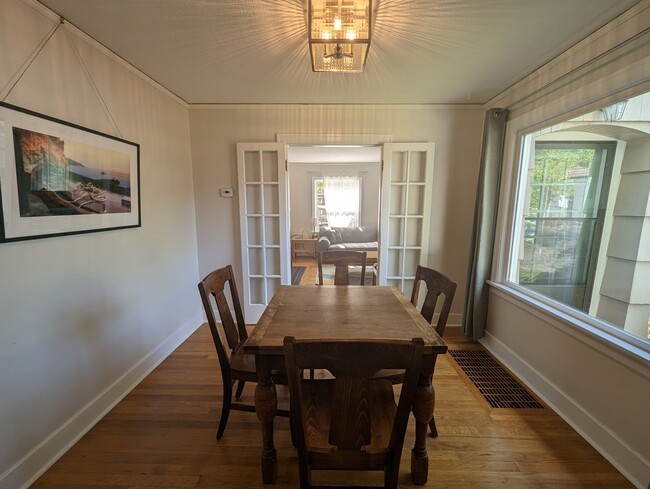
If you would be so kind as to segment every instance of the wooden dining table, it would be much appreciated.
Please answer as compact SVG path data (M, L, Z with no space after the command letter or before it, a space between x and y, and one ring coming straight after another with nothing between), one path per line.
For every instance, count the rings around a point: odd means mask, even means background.
M447 352L447 345L398 288L390 286L310 286L281 286L275 293L271 301L244 345L244 352L255 355L258 380L255 392L255 410L261 424L263 447L261 459L262 479L265 484L274 484L277 476L277 461L273 435L273 424L277 406L277 394L271 375L272 370L284 369L283 340L285 336L293 336L300 339L354 339L409 340L416 337L422 338L425 344L424 353L413 410L416 425L415 440L411 461L412 480L416 484L425 484L428 476L428 456L426 446L428 423L432 416L435 399L432 378L436 355Z

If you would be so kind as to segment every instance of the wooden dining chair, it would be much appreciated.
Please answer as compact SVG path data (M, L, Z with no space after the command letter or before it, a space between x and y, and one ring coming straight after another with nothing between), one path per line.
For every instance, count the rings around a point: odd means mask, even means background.
M411 296L411 303L417 307L420 293L420 287L423 282L426 286L426 293L422 307L420 312L427 322L432 323L438 300L442 294L444 298L436 324L435 329L438 335L442 337L444 333L457 285L452 280L436 270L418 265L416 272L414 284Z
M255 359L253 355L244 354L242 346L248 336L231 265L227 265L208 274L198 285L199 290L205 312L216 349L221 371L223 384L223 398L221 415L216 437L220 439L223 435L231 409L254 412L255 406L238 402L232 402L232 391L234 383L238 382L234 399L240 399L246 382L258 382L255 366ZM279 384L287 384L285 373L278 372L273 372L273 380ZM215 302L221 322L221 332L216 318L211 299ZM288 410L278 410L277 415L288 416ZM227 285L231 301L229 304L226 292ZM222 339L224 336L227 344L227 349ZM231 310L235 315L234 319Z
M367 253L364 251L338 250L334 251L323 251L318 254L318 285L323 285L323 264L331 264L335 265L334 285L350 285L349 266L357 266L361 267L360 285L364 285L366 267Z
M312 488L311 474L313 470L384 470L384 488L396 488L405 432L417 385L424 343L420 337L409 341L315 340L299 340L287 336L284 340L284 352L291 397L292 421L298 450L300 488ZM382 368L404 368L403 384L397 405L391 381L372 377ZM301 378L302 369L327 369L333 374L333 379L306 380Z
M435 327L436 333L441 337L443 336L453 300L457 284L441 273L433 269L417 265L414 284L411 296L411 302L416 308L418 305L422 283L426 284L426 292L420 314L431 324L432 324L440 296L444 296L444 300L441 307ZM390 380L396 384L402 382L402 376L401 372L393 370L386 370L379 372L378 377ZM432 416L429 425L432 436L437 437L438 435L434 417ZM436 357L434 357L434 368Z

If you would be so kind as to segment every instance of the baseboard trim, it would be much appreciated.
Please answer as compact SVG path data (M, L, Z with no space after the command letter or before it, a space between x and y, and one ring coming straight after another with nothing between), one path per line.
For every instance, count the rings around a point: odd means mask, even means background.
M448 317L446 325L446 329L451 327L453 328L462 326L462 317L463 317L462 313L450 313ZM439 317L439 313L434 313L432 324L436 324Z
M460 325L450 325L448 324L445 329L444 337L454 337L463 336L462 326Z
M484 347L528 386L531 390L560 416L633 484L640 489L648 489L648 462L644 460L642 456L631 448L605 427L601 425L570 396L562 391L548 379L535 369L497 338L486 331L484 337L479 341Z
M450 313L448 317L447 323L447 327L462 327L462 322L463 314L461 313Z
M26 489L32 484L100 420L154 369L196 330L203 322L202 317L198 316L189 320L181 326L111 385L76 413L61 426L40 443L20 460L0 476L0 489L13 489L17 488Z

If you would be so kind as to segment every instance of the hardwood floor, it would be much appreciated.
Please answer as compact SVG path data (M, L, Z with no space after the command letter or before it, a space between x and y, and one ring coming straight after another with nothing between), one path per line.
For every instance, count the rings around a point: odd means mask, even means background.
M209 332L205 324L130 393L36 482L34 488L132 489L157 487L178 488L264 488L260 476L261 434L255 413L232 411L224 436L218 443L215 438L221 405L219 366ZM427 439L430 462L428 488L629 488L634 487L550 409L534 410L489 409L459 373L448 355L438 359L434 380L436 391L436 420L440 437ZM297 454L291 443L288 418L276 418L275 427L278 462L278 487L298 487ZM400 473L400 488L415 488L410 479L410 452L414 439L412 418L407 433ZM376 476L354 473L331 480L346 484L380 480ZM455 348L477 348L462 338L445 338ZM284 387L278 386L278 396L282 405L287 406L288 394ZM247 384L243 398L252 403L255 386ZM303 280L315 284L307 269Z
M317 261L316 259L300 256L292 259L292 266L300 266L307 267L300 281L300 285L311 284L318 284L318 274ZM333 283L333 279L331 282ZM327 280L325 283L327 284Z

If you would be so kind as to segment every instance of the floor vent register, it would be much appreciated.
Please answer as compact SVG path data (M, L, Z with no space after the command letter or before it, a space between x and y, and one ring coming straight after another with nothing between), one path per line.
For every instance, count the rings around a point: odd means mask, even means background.
M527 409L543 409L543 405L538 401L486 352L481 350L451 350L447 351L487 401L492 408Z

